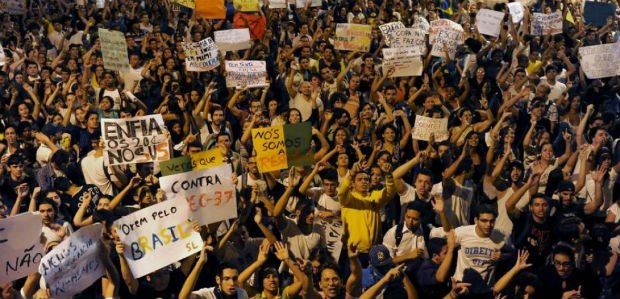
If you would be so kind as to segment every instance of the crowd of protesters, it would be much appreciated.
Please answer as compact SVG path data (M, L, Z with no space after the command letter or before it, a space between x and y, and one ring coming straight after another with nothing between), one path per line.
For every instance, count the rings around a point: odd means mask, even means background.
M590 298L620 298L620 190L617 183L620 170L620 76L589 80L579 62L579 47L619 42L618 12L599 27L583 21L583 3L563 0L528 3L522 22L514 24L505 4L422 0L323 0L321 5L270 9L267 0L255 12L242 14L251 20L252 48L220 54L222 66L208 72L186 72L182 43L214 37L214 31L232 28L240 14L228 0L226 19L205 19L171 0L111 0L99 9L94 1L28 0L26 15L0 14L0 41L6 56L0 71L1 157L0 178L0 218L31 211L42 215L45 249L49 251L82 227L98 222L104 224L102 259L110 261L107 274L74 298ZM167 125L173 157L218 148L233 171L239 217L207 226L193 225L205 241L201 252L138 279L131 274L113 223L116 219L166 199L157 182L161 175L157 162L105 167L100 125L101 118L127 118L161 113ZM465 40L451 59L424 54L422 76L392 77L394 69L382 69L382 50L387 45L377 25L400 21L407 27L444 17L463 25ZM259 172L250 132L252 128L309 122L313 125L311 144L316 165L266 173ZM263 88L226 88L224 60L266 60L269 85ZM121 72L105 69L97 33L98 27L125 33L130 69ZM372 39L369 52L340 51L334 48L336 23L372 24ZM0 298L48 298L45 281L37 274L0 286ZM530 24L534 12L550 13L560 10L564 17L562 34L533 37ZM448 138L431 135L429 142L411 138L417 116L448 119ZM483 7L506 13L498 38L480 35L475 24L476 12ZM342 247L327 246L326 227L318 222L342 227Z

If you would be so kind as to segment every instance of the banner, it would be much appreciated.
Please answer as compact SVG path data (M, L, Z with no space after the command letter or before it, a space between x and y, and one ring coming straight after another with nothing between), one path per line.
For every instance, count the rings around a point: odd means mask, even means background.
M383 63L383 72L386 73L392 68L396 71L389 77L421 76L423 68L423 63L420 52L415 48L386 48L382 50L384 58Z
M193 71L197 72L208 71L216 68L220 65L218 49L211 37L207 37L207 38L199 42L186 43L182 44L186 56L185 59L185 67L187 71Z
M102 226L99 222L82 228L72 234L69 239L66 239L46 255L43 258L39 267L39 273L44 277L46 285L50 288L50 298L72 298L72 296L79 293L90 286L105 273L105 269L99 258L99 247L102 230Z
M435 141L440 142L448 139L449 135L448 128L448 118L435 118L427 117L420 115L416 115L415 122L412 133L412 138L418 140L430 141L430 134L433 133Z
M259 10L260 9L260 5L258 0L233 0L233 5L236 11L245 12L255 12Z
M524 7L523 3L519 2L510 2L512 3L507 3L508 8L510 13L512 17L513 24L517 24L521 22L524 16Z
M450 57L453 58L456 53L457 45L464 43L464 33L462 26L448 19L440 19L431 22L431 27L429 30L429 41L432 46L431 55L438 57L445 57L444 45L447 46Z
M222 52L242 50L251 48L252 43L251 40L250 33L248 28L244 28L240 29L220 30L214 32L214 36L217 46Z
M326 247L336 262L339 260L343 245L342 241L343 231L343 227L342 222L338 221L327 221L320 218L316 216L315 221L324 229L325 235Z
M27 9L26 2L25 0L3 0L1 1L0 2L0 12L9 13L7 14L14 15L23 15L25 14Z
M278 9L287 8L287 0L270 0L269 3L269 8L272 9Z
M318 7L322 5L322 0L296 0L295 3L297 8L301 8L305 7L308 3L310 3L310 7Z
M412 48L416 51L422 53L421 55L426 55L426 34L424 30L420 29L406 28L396 30L392 34L392 43L391 48Z
M398 21L399 22L393 22L381 25L378 26L386 42L386 46L391 46L392 38L392 33L397 30L400 29L405 28L404 24L402 22Z
M584 19L587 24L592 24L598 27L604 26L607 22L608 17L614 18L616 10L616 6L612 3L597 2L591 1L585 1L584 8Z
M160 186L165 193L168 200L181 200L189 209L189 213L190 219L197 220L200 224L205 225L237 217L237 209L236 192L235 187L232 181L232 170L229 164L220 166L171 175L160 178Z
M163 176L171 175L195 170L199 170L219 166L223 164L223 158L219 148L215 148L210 150L204 151L194 154L183 156L160 162L160 167L162 175Z
M128 57L126 40L124 35L122 32L103 29L100 27L98 31L104 65L104 67L109 70L119 71L128 70L130 67Z
M203 18L207 19L225 19L227 10L225 4L225 0L195 0L195 12L197 16L205 17Z
M341 50L354 51L360 51L365 52L370 49L371 35L371 25L365 25L345 23L338 23L336 29L336 37L334 41L335 49Z
M101 119L102 138L105 144L104 153L104 157L105 165L118 165L136 163L142 163L170 160L169 139L165 134L165 125L160 114L137 117L121 119Z
M267 80L266 63L265 61L226 61L226 87L234 87L241 88L242 86L251 87L263 87L267 85L266 80Z
M114 222L120 240L124 245L124 252L129 268L136 279L144 276L201 250L202 240L199 233L195 232L191 227L189 206L183 198L176 198L167 200L135 212L119 219Z
M195 8L195 4L194 0L174 0L174 3L188 8L193 9Z
M562 11L557 11L551 14L535 13L533 15L533 19L531 23L531 34L537 36L553 35L562 33Z
M0 285L26 276L29 274L37 271L39 264L44 254L44 247L41 242L42 220L41 216L33 213L24 213L18 215L0 220Z
M584 72L589 79L596 79L616 76L620 75L620 42L615 43L590 46L579 48L579 61Z
M502 23L505 13L488 9L479 9L476 15L476 25L479 33L495 37L498 37L500 33L500 27Z
M310 143L312 134L310 123L305 122L300 124L288 125L283 125L252 129L252 135L254 148L257 154L257 166L261 172L269 172L288 168L292 166L306 166L314 164L312 152L310 150Z

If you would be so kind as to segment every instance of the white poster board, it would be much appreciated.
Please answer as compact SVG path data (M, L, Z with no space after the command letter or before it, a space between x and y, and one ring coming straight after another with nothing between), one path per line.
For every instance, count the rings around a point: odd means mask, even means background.
M160 186L165 193L168 200L175 199L180 199L188 204L191 219L197 220L200 224L205 225L237 217L236 191L232 179L232 171L230 165L224 163L224 165L165 176L160 178Z
M451 58L455 57L457 46L464 43L464 32L462 26L459 24L447 19L440 19L431 22L431 27L429 30L429 41L432 46L431 55L433 56L446 58L445 57L444 45L447 46L448 52Z
M224 52L229 51L234 51L247 49L251 48L252 44L250 33L248 28L243 28L239 29L221 30L214 32L214 36L217 46L220 50Z
M27 8L26 1L24 0L1 0L0 3L0 12L9 13L7 14L14 15L24 15L26 12Z
M427 35L424 30L421 29L407 28L395 30L392 34L392 48L413 48L424 55L426 54L426 43Z
M343 227L342 222L338 221L327 221L316 217L315 220L324 230L325 234L326 247L329 252L334 260L337 261L339 260L343 245L342 239L343 231Z
M390 69L394 69L394 73L390 77L419 76L421 75L423 68L423 62L421 57L421 53L414 48L386 48L382 50L384 58L383 63L383 73L388 73Z
M287 0L270 0L269 3L269 8L272 9L278 9L287 8Z
M114 222L120 240L124 245L124 252L129 268L136 279L153 272L199 251L203 245L200 234L192 229L190 219L190 210L184 198L178 198L165 201L140 210L121 218Z
M253 87L263 87L267 85L266 81L267 77L266 68L266 61L226 61L226 87L235 87L240 88L244 86L252 88Z
M301 8L305 7L308 3L310 3L310 7L317 7L321 6L322 2L322 0L296 0L295 3L297 8Z
M334 41L334 45L335 49L349 51L358 51L365 52L369 50L371 41L372 28L370 25L366 25L346 23L338 23L336 26L336 37Z
M393 22L385 24L380 25L378 26L386 42L386 45L391 46L392 37L392 33L397 30L400 29L405 28L405 26L402 22L398 21L399 22Z
M448 117L440 118L435 118L427 117L420 115L416 115L415 122L412 132L412 138L418 140L429 141L431 133L434 133L434 138L436 142L447 140L449 136L448 127Z
M218 49L214 41L209 36L207 38L199 42L185 43L182 45L186 56L185 59L185 70L199 72L208 71L216 68L220 65Z
M37 271L39 264L44 254L44 247L41 242L42 220L41 216L33 213L24 213L18 215L0 220L0 285L26 276L29 274Z
M119 119L101 119L102 138L105 144L104 151L104 159L105 165L119 165L135 163L144 163L169 160L170 158L169 140L165 134L166 131L164 122L161 114L157 114L138 117Z
M66 239L46 255L43 258L39 267L39 272L44 278L50 290L51 294L50 298L71 298L91 285L105 273L105 268L99 258L99 247L102 230L102 225L97 223L82 228L72 234L70 238Z
M523 3L519 2L510 2L512 3L507 3L508 8L510 13L512 17L513 24L517 24L521 22L524 16L524 7Z
M553 35L562 33L563 25L562 11L557 11L551 14L537 13L533 13L533 19L531 23L531 34L537 36Z
M476 15L476 25L479 33L495 37L498 37L500 33L500 27L505 13L488 9L480 9Z
M122 71L127 70L130 68L129 64L126 40L124 34L119 31L115 31L99 28L98 32L104 64L104 67L109 70Z
M615 43L590 46L579 48L579 58L581 66L584 72L589 79L595 79L618 76L620 75L620 42Z

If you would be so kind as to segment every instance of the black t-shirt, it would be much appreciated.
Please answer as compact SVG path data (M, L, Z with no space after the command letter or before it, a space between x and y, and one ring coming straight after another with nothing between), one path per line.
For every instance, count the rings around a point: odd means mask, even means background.
M103 194L96 185L88 184L83 186L80 190L69 199L68 204L69 211L74 215L75 215L82 204L86 193L90 192L92 200L90 207L88 207L86 211L86 215L92 215L95 208L95 204Z
M31 177L24 175L22 178L22 180L16 181L11 178L10 174L6 173L4 177L2 184L0 187L2 190L2 200L9 210L11 209L16 201L17 195L15 188L20 185L25 183L28 185L29 189L28 197L22 199L20 206L20 211L24 212L28 210L30 200L30 196L33 190L36 185L36 181Z
M552 232L553 226L552 221L549 217L544 223L538 223L534 221L529 211L521 213L518 217L512 217L513 225L513 235L512 233L513 242L518 249L525 249L529 251L530 255L529 262L535 265L540 265L544 264L546 258L551 252L553 242L552 237Z
M140 280L140 284L138 288L137 295L136 297L140 299L173 299L177 297L182 287L185 280L185 277L182 272L178 269L170 272L170 278L169 282L168 287L163 290L159 291L153 289L151 283L146 281L146 277Z

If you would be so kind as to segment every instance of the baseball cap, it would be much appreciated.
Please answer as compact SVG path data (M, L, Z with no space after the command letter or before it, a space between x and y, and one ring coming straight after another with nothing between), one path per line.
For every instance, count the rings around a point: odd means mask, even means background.
M561 181L558 186L558 192L569 191L574 192L575 190L575 186L572 182L568 181Z
M370 250L369 254L370 264L374 267L380 267L392 264L392 259L390 255L389 251L387 247L381 244L373 246Z

